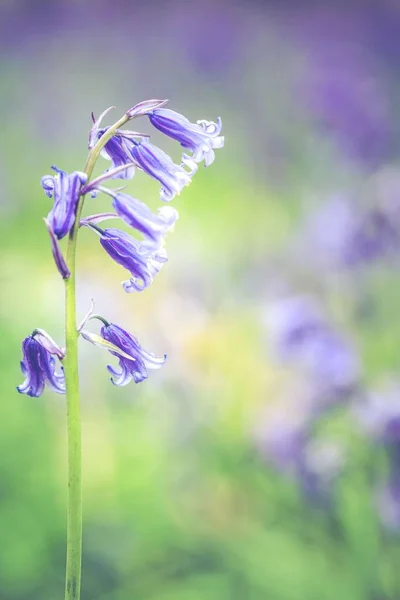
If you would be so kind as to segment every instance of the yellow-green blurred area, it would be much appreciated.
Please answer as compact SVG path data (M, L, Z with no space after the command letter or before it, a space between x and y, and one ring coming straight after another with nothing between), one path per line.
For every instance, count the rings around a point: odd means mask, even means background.
M64 283L55 268L43 219L52 207L39 182L53 164L68 171L84 169L91 118L113 104L109 124L141 99L170 98L169 106L192 120L223 118L225 145L209 168L200 167L192 182L173 203L181 216L167 240L168 262L145 292L126 295L120 283L127 275L102 249L97 236L87 229L80 231L78 254L78 318L83 318L94 299L96 312L137 336L144 348L169 360L143 383L120 388L112 385L105 365L115 363L115 357L81 340L80 353L84 474L83 600L398 600L400 596L400 486L385 505L378 497L388 480L397 483L399 456L400 390L389 394L392 409L379 408L375 421L390 427L390 439L366 434L354 416L372 392L383 396L396 387L400 365L399 275L400 221L399 5L396 1L312 2L206 0L201 2L116 0L4 1L0 9L0 141L1 280L0 527L0 600L52 600L63 597L66 535L66 430L65 397L46 390L40 399L18 394L22 340L39 326L64 345ZM296 362L278 360L269 328L271 306L289 296L313 298L336 334L350 344L358 363L357 383L327 409L319 404L308 436L318 443L312 457L319 485L309 487L309 472L286 467L290 443L285 423L273 421L269 411L287 407L286 422L301 420L313 381ZM360 224L352 238L352 221L342 204L317 225L318 239L308 229L312 216L337 196L371 217L365 233ZM125 189L155 210L160 206L158 183L139 171ZM153 130L146 118L133 124L180 163L181 147ZM86 199L85 215L110 210L109 197ZM321 439L339 446L340 469L331 474L337 455L320 450ZM269 454L263 428L278 443L278 460ZM313 369L337 360L316 352ZM98 175L110 164L101 158L95 170Z

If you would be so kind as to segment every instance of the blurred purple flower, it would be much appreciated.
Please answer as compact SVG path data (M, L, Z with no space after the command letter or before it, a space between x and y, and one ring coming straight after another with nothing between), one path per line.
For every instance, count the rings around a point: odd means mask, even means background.
M296 364L309 376L320 393L332 393L337 395L351 391L357 383L359 378L359 363L356 355L350 347L332 328L324 319L315 302L307 296L296 296L283 299L274 304L268 315L268 322L271 335L272 344L280 358Z
M267 322L273 346L279 357L285 360L290 360L296 357L304 342L312 336L317 335L325 330L325 322L322 314L317 305L311 297L305 296L291 296L279 300L272 304L267 314Z
M306 245L306 253L315 261L321 262L321 266L339 269L352 268L373 262L377 260L389 257L400 249L400 232L391 218L384 210L380 209L363 210L347 197L338 195L334 197L313 214L306 225L305 231L303 235Z
M302 84L306 104L322 126L329 131L348 155L367 165L374 166L386 160L390 154L393 142L393 132L391 108L389 104L385 78L376 56L368 50L369 40L364 15L355 11L335 11L329 8L306 13L295 23L294 30L295 36L299 38L308 58L308 63Z

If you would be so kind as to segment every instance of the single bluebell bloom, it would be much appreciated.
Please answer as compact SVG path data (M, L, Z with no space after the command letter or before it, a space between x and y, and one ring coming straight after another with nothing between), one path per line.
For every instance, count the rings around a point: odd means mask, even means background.
M53 354L59 355L59 349L55 348L52 352L48 350L51 338L46 338L45 343L47 348L39 341L43 336L43 334L38 335L38 339L35 338L35 332L24 340L22 345L23 355L23 359L21 362L21 369L25 377L25 381L21 385L17 387L18 392L22 394L26 394L33 397L38 397L43 393L45 384L51 389L59 393L65 393L65 378L63 373L57 373L55 369L56 365Z
M131 293L135 291L142 291L148 287L152 282L155 276L161 268L163 263L167 261L166 251L162 248L156 252L131 236L122 230L111 228L103 230L95 226L91 226L100 234L100 243L112 259L130 272L132 277L128 280L122 283L124 289L127 293Z
M189 157L183 154L182 165L176 165L168 155L161 149L147 141L143 140L139 142L131 140L126 140L126 147L129 148L130 160L134 162L146 173L161 183L161 187L160 196L163 201L170 201L177 195L179 195L183 188L191 183L191 179L197 170L197 164ZM188 171L184 167L189 169Z
M170 206L164 206L158 209L157 215L153 213L146 204L137 199L120 192L115 192L106 188L100 188L103 192L108 194L113 198L112 205L119 217L128 225L143 234L145 240L143 243L146 247L155 251L161 247L168 231L172 229L179 216L178 211L174 208Z
M51 228L58 239L63 238L72 228L74 221L81 188L88 178L85 173L77 171L70 174L53 166L52 169L56 172L56 176L48 175L42 177L41 184L47 196L51 198L54 196L54 205L47 218Z
M220 135L222 128L222 123L219 117L216 122L200 120L196 123L192 123L184 116L172 110L163 108L158 108L148 113L149 119L153 126L163 133L179 142L183 148L189 150L193 153L191 157L196 163L201 162L203 159L207 167L215 160L215 149L224 147L224 137Z
M132 357L131 360L111 350L110 353L119 358L120 371L109 365L107 367L112 376L111 380L114 385L121 386L125 386L133 379L136 383L140 383L148 377L148 369L158 369L163 366L167 357L165 354L163 358L158 358L152 353L148 352L142 348L137 339L125 330L114 324L107 324L102 327L101 332L101 337L108 342L110 342L120 349L126 354Z

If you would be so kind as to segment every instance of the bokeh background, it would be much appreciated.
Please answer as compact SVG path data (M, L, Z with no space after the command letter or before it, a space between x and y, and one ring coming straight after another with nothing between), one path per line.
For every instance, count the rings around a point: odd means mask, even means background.
M191 186L175 201L181 217L167 243L170 260L144 294L125 295L120 285L125 273L107 257L92 232L82 231L79 247L79 313L83 316L94 297L97 312L136 334L146 349L170 356L165 366L142 384L121 389L111 386L105 365L114 360L96 347L80 344L84 463L84 525L83 600L397 600L400 596L400 266L400 7L397 0L309 2L205 0L201 2L112 0L38 2L3 0L0 11L1 85L0 184L1 235L0 580L0 600L48 600L62 597L64 584L66 484L65 399L48 391L39 400L19 395L21 340L38 326L49 331L59 342L63 342L63 284L53 264L43 220L51 205L39 184L53 163L66 170L83 169L91 114L116 104L116 116L146 97L170 97L172 107L193 120L223 118L226 145L210 169L200 169ZM158 185L139 172L126 190L155 208L159 205ZM108 201L100 198L86 201L89 213L108 209ZM179 146L153 136L179 162Z

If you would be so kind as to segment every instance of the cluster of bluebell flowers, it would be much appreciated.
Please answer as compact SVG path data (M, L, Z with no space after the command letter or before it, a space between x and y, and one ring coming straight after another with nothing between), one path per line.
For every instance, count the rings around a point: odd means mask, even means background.
M166 202L173 200L192 179L202 161L207 167L214 161L215 149L223 147L224 139L221 135L222 124L220 119L215 122L200 120L194 124L178 113L165 108L166 100L147 100L136 105L126 113L126 121L139 117L147 116L152 126L181 145L184 150L179 165L167 154L149 141L150 135L118 128L102 148L101 155L112 162L110 168L97 178L89 181L87 173L79 171L68 173L53 166L54 174L42 177L42 187L47 196L53 199L53 206L45 221L50 236L52 252L57 268L63 279L68 279L71 274L59 242L68 235L72 235L81 198L88 194L95 198L100 192L110 197L114 212L96 214L81 218L79 225L88 228L99 236L101 246L112 259L130 274L122 284L127 293L142 291L148 287L167 259L164 239L178 218L178 211L170 206L161 206L155 215L144 203L120 190L103 187L105 182L116 179L130 180L139 169L160 183L160 199ZM119 360L119 370L108 365L113 385L124 386L133 379L137 384L147 378L149 369L156 369L164 364L166 356L159 358L143 349L136 338L120 327L93 313L91 309L77 330L84 339L107 350ZM46 385L59 393L65 393L65 380L62 370L56 373L56 360L63 361L66 353L43 330L36 330L23 341L23 359L21 367L26 380L16 389L31 396L40 396ZM92 114L93 124L89 136L89 151L93 149L109 128L102 126L102 120L111 109L106 109L97 120ZM118 218L139 235L140 239L119 228L104 228L100 226L103 221ZM90 319L99 319L103 324L99 335L86 331L84 327Z

